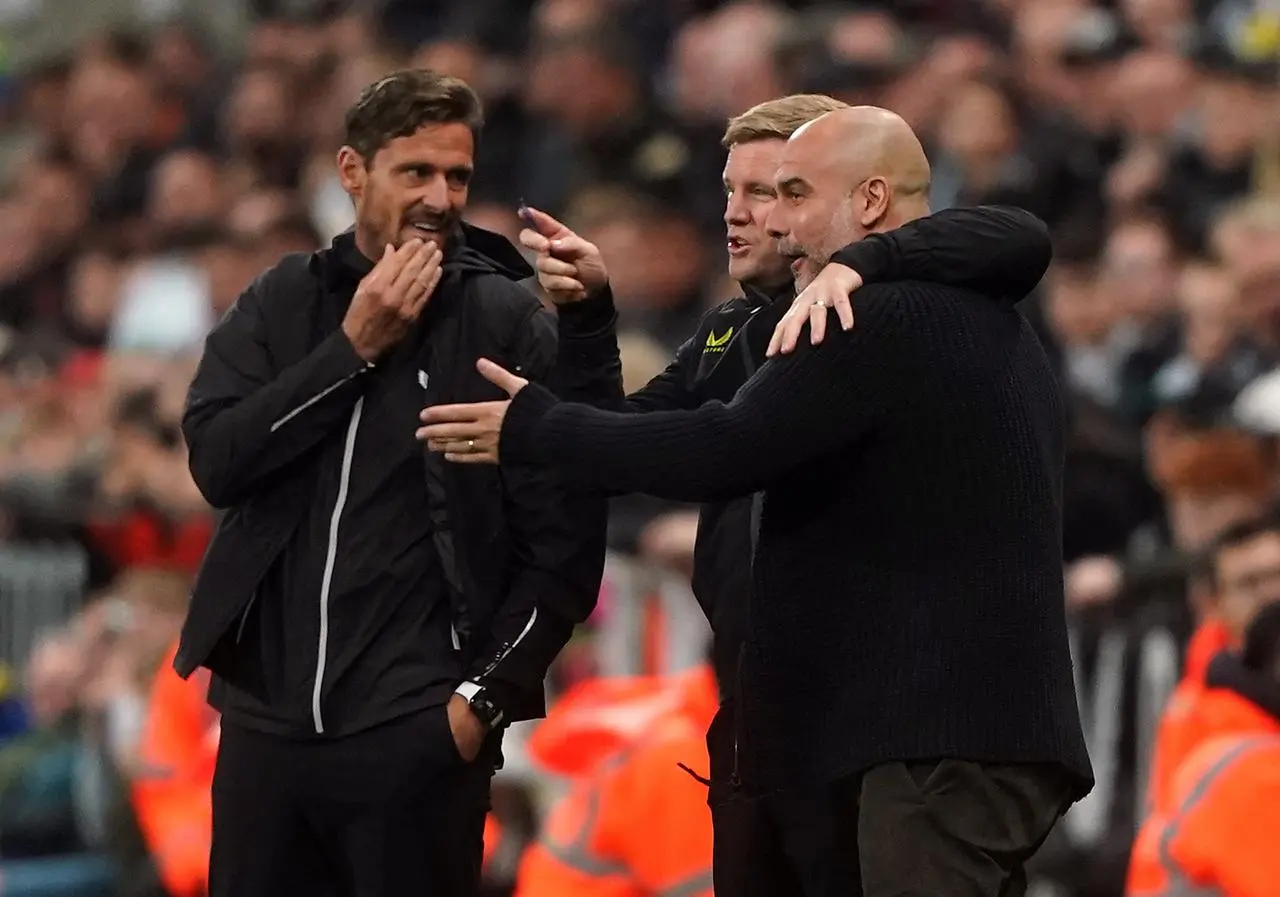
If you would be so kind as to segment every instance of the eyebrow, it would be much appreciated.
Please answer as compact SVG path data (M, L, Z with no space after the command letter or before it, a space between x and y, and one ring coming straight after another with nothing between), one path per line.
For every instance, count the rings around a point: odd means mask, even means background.
M394 170L398 172L405 172L414 170L425 169L431 171L439 171L439 167L429 162L420 160L416 161L411 160L398 164ZM474 168L470 165L460 164L443 169L446 174L459 175L470 177L474 172Z
M777 183L777 190L780 192L800 192L809 190L809 186L802 177L794 176L783 180Z
M749 190L765 189L771 191L775 190L774 184L770 181L753 180L749 180L742 183L743 188ZM729 189L733 186L728 178L722 180L724 188Z

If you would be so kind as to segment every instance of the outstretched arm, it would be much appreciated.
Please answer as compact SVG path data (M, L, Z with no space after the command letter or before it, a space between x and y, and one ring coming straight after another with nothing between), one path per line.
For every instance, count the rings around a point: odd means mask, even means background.
M910 382L912 363L905 345L908 338L901 323L898 287L877 286L858 293L859 328L839 333L822 347L808 347L764 365L728 405L711 401L694 410L625 414L557 401L553 393L499 370L486 374L516 397L502 410L500 453L502 464L554 465L563 479L579 489L646 493L683 502L715 500L757 492L790 468L851 443L876 427L895 405L903 382ZM435 449L465 462L468 445L478 416L497 409L478 406L438 406L423 413L427 426L418 434Z

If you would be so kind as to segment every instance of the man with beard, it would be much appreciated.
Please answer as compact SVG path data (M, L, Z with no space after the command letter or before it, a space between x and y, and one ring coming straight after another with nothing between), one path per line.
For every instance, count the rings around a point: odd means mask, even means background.
M202 565L174 666L184 678L203 665L215 674L209 697L223 715L214 789L210 897L294 894L477 894L490 778L500 759L500 731L509 721L541 716L546 668L595 603L604 561L604 500L561 495L553 476L532 468L459 471L423 453L413 434L422 404L485 399L496 391L474 372L474 359L494 353L513 369L543 379L556 361L554 322L520 281L533 273L507 240L462 223L482 116L478 98L464 82L427 71L403 71L369 85L349 112L337 172L355 207L356 226L319 253L289 255L251 284L210 336L189 394L183 425L194 479L210 504L226 511ZM576 382L587 391L618 387L616 369Z
M947 851L964 853L963 832L930 846L921 812L892 818L920 803L895 777L944 773L982 789L987 750L957 744L944 726L932 745L910 743L916 718L889 718L883 700L897 700L912 671L902 664L921 664L924 683L940 677L944 651L930 652L914 641L924 636L942 637L940 624L920 630L921 599L875 570L929 570L929 556L910 557L913 548L939 541L921 485L941 498L948 514L963 513L944 487L946 468L916 478L873 436L846 440L844 416L862 412L866 402L844 392L903 378L913 397L929 364L965 367L917 347L897 358L903 338L882 322L885 286L872 288L855 324L822 349L803 348L752 377L790 295L786 265L771 237L782 236L801 285L808 285L778 328L776 343L786 352L814 304L823 311L861 283L905 276L953 283L969 289L925 293L916 314L927 315L933 301L942 319L999 318L1004 328L1025 321L993 299L1017 300L1032 288L1048 263L1049 249L1041 224L1012 210L958 210L924 218L928 169L918 145L865 109L831 113L818 123L843 115L856 116L857 128L836 130L869 158L841 160L829 149L810 163L827 177L828 204L809 213L805 260L793 235L776 224L804 203L804 194L776 196L773 179L788 136L824 111L819 97L791 97L763 104L731 122L724 141L730 150L725 172L731 272L747 294L714 310L664 374L614 407L632 419L568 405L530 411L530 424L559 445L581 424L604 442L569 449L587 468L571 474L580 484L622 491L633 489L710 502L703 507L695 560L694 590L713 624L716 665L725 701L709 735L715 832L717 894L847 893L859 876L855 845L861 823L868 895L916 881L922 889L892 893L958 893L951 879L941 878ZM522 233L522 243L539 252L540 280L559 302L586 300L561 310L562 344L566 326L607 331L613 318L604 266L596 248L549 218L534 217L540 233ZM507 404L427 411L421 437L456 461L493 460L496 450L526 452L520 420L497 442ZM992 820L974 838L1003 838L1011 853L972 875L986 882L1010 878L1069 801L1057 768L1046 772L1048 798L1037 802L1025 831L999 830L1011 820ZM761 688L754 684L765 628L804 658L781 661L804 670L804 677L784 676L796 692L782 700L781 718L760 723ZM913 424L938 434L940 454L964 439L935 422L958 413L950 403L932 402L918 411L902 408ZM1050 655L1051 688L1071 690L1059 581L1056 619L1050 609L1047 624L1063 630ZM868 357L865 368L807 373L854 338ZM876 651L861 648L857 620L843 617L860 595L867 596ZM1077 721L1066 721L1066 766L1088 777ZM623 462L611 430L634 424L639 457ZM889 479L883 484L852 459L856 450L873 452ZM683 471L682 453L694 446L718 458L714 464ZM754 416L749 441L719 426L740 414ZM1012 770L1017 800L1039 787L1039 772L1030 771L1031 783L1015 781L1025 770ZM790 378L769 400L767 408L751 401L779 377ZM1011 752L1053 762L1056 748L1031 746ZM911 444L907 458L923 466L942 462ZM769 770L758 755L777 754L782 739L786 765ZM934 856L935 867L908 868L912 850ZM894 490L923 518L903 523ZM891 666L882 660L906 636L908 654ZM892 433L892 453L905 453L909 429ZM897 608L893 626L874 616L894 615L898 590L917 607ZM851 218L857 197L866 204L879 203L858 223ZM945 594L944 586L921 579L923 598ZM877 790L859 818L859 787ZM788 430L799 413L819 416L796 432ZM737 497L773 483L763 502ZM519 380L493 371L494 381L518 391ZM946 708L944 682L925 695ZM754 592L759 611L748 621L745 599ZM558 465L553 449L529 456ZM739 779L747 792L765 795L748 803L738 791ZM874 235L835 252L822 252L870 233ZM908 702L906 709L920 711L928 739L930 715ZM993 767L989 776L998 790L1002 770ZM637 475L620 471L623 464L639 464ZM814 281L813 276L828 259L837 260ZM1011 667L1036 662L1018 654ZM956 309L956 300L988 309ZM797 611L782 602L815 603ZM873 659L869 670L857 663L863 654ZM888 194L902 184L897 207ZM757 527L756 570L750 564ZM813 224L836 222L829 234ZM966 748L976 756L952 762ZM888 533L876 518L888 513ZM968 576L948 569L941 578ZM881 713L865 712L872 699ZM799 459L808 469L789 470ZM871 326L876 336L857 336ZM784 582L794 575L801 589ZM670 439L681 448L659 447Z

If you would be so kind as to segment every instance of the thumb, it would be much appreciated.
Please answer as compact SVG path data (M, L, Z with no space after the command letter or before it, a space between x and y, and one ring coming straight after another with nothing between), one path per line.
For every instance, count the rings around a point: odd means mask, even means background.
M525 210L538 233L549 238L561 237L573 233L569 228L547 213L526 205Z
M482 358L477 361L477 369L484 378L504 391L510 396L514 396L526 383L523 379L511 373L499 365L487 359Z

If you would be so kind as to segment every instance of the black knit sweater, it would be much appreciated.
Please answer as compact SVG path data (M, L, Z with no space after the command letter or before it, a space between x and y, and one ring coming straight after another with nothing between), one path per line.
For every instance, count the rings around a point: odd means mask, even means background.
M711 403L691 411L620 414L558 401L540 386L524 388L507 411L500 448L504 460L554 464L575 485L699 502L765 490L755 562L755 590L744 660L742 709L750 755L742 758L744 784L754 792L832 781L886 761L951 757L987 763L1058 763L1079 777L1082 795L1092 780L1075 697L1063 601L1061 539L1063 411L1051 365L1020 312L951 287L907 282L867 286L854 295L855 328L844 333L833 317L825 342L765 364L729 404Z

